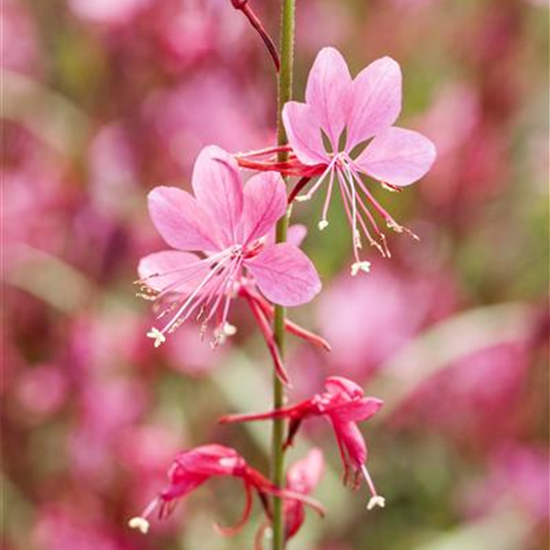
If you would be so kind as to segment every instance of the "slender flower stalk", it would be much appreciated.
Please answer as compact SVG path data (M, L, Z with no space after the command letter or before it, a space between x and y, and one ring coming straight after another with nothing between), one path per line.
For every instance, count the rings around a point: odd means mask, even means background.
M248 0L231 0L233 7L237 10L242 11L252 26L258 33L262 39L273 61L277 73L280 69L280 61L276 46L261 21L251 8Z
M281 149L277 152L277 160L282 163L287 162L289 154L287 148L288 142L282 118L283 109L285 104L292 99L293 58L295 23L295 0L283 0L281 16L280 47L281 65L278 78L277 144ZM285 480L284 453L283 443L285 428L285 419L276 417L273 421L272 438L272 455L271 459L272 481L276 487L283 487ZM282 499L274 495L273 499L272 524L272 550L283 550L285 541L284 512ZM284 358L285 334L285 307L280 305L275 305L274 314L274 336L281 358ZM283 407L285 399L284 386L276 375L273 378L273 406L275 410ZM286 214L277 222L276 231L276 243L286 242L287 236L289 209Z

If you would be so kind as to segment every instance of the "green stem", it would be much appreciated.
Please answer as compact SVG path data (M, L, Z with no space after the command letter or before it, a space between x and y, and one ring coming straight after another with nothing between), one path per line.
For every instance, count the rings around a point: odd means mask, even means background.
M295 11L295 0L282 0L280 44L280 60L281 64L278 81L278 98L277 137L279 146L288 144L286 133L282 121L282 111L284 104L292 98L292 87ZM283 447L285 424L284 419L275 419L273 423L272 440L272 482L279 487L283 487L285 480L284 452ZM282 499L274 497L273 501L272 538L272 550L284 550L284 527L283 504ZM285 338L285 308L281 306L275 306L274 315L274 336L282 358L284 358ZM284 388L278 377L274 374L273 385L273 405L274 409L283 407L285 400ZM276 231L276 242L286 242L290 210L277 224ZM287 160L288 152L279 152L278 161L283 162Z

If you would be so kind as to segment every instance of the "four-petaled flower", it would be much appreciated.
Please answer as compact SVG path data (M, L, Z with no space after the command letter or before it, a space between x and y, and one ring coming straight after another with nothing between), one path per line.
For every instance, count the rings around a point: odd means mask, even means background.
M254 414L240 414L224 416L220 419L220 423L227 423L251 421L279 418L285 418L289 420L289 430L285 446L291 445L294 438L303 420L310 417L319 416L325 417L332 424L344 467L344 483L350 478L350 468L355 474L351 484L355 489L358 485L362 474L372 495L367 507L371 509L376 506L383 507L385 503L384 498L379 495L376 490L366 466L367 452L365 441L356 423L370 419L383 406L383 400L371 397L365 397L362 388L346 378L333 376L325 380L324 391L315 395L311 398L294 405L264 413Z
M352 275L369 270L369 262L362 261L359 254L362 244L362 235L384 255L390 256L384 237L366 203L371 204L389 228L401 232L406 229L393 219L377 201L362 178L362 174L372 177L390 190L399 190L421 178L430 168L437 154L433 142L416 132L393 126L401 111L402 79L399 64L387 56L372 62L352 80L346 62L335 48L325 48L320 51L309 74L306 91L306 103L291 101L284 106L283 119L289 142L297 158L308 169L303 172L311 175L313 166L320 176L305 195L297 196L298 200L308 200L328 180L326 197L318 226L321 230L328 226L328 210L335 180L337 180L345 211L352 228L354 259ZM377 237L371 235L369 225Z
M323 516L324 510L320 504L303 493L294 491L290 489L279 489L259 472L247 464L245 460L238 452L231 448L215 444L209 444L179 453L175 458L168 472L169 485L147 506L141 515L130 519L129 525L145 534L149 529L148 517L158 508L159 520L167 517L174 509L179 500L213 477L232 477L242 480L245 490L245 506L242 516L237 525L227 528L216 525L217 530L226 535L236 534L243 526L249 518L251 512L253 491L256 491L269 518L270 514L267 496L272 495L284 499L296 500L312 507Z
M254 176L243 186L238 167L232 156L220 148L212 146L202 150L195 164L192 181L195 196L175 187L156 187L149 195L149 210L153 223L163 238L173 249L152 254L143 258L138 267L142 296L155 301L161 317L169 315L170 319L161 329L153 328L148 336L154 339L156 347L165 341L167 335L192 316L200 320L204 330L209 322L214 322L215 341L219 342L236 330L227 321L231 301L241 287L257 286L264 296L273 303L285 306L296 306L310 301L320 290L321 284L314 266L304 253L291 243L274 244L269 237L277 221L286 214L287 200L285 186L279 173L267 172ZM200 257L192 252L202 253Z

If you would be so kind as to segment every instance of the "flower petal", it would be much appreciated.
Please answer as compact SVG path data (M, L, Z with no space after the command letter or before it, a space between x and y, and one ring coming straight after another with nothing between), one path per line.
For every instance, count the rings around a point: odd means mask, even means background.
M331 140L334 150L338 148L339 138L346 124L349 110L352 90L352 80L346 62L338 50L331 47L326 47L321 50L317 56L309 74L306 90L306 98L307 104L313 107L321 126Z
M156 228L167 243L176 249L191 251L211 251L220 249L220 242L219 235L212 221L208 215L195 199L188 193L175 187L157 187L148 194L150 216Z
M321 284L316 270L309 258L295 246L289 243L283 243L266 247L258 256L246 261L246 265L254 276L260 290L271 302L285 306L295 306L309 302L321 289Z
M288 228L287 237L287 241L296 246L300 247L303 241L307 235L307 227L302 224L293 224ZM268 236L266 242L268 244L275 244L276 236L276 231L274 226Z
M297 247L300 247L303 241L307 235L307 227L302 224L293 224L288 228L287 237L287 241Z
M362 422L367 420L376 414L380 410L383 405L383 401L376 398L367 397L350 403L341 405L331 413L340 420L343 421Z
M383 57L373 62L357 75L353 83L353 90L348 125L347 148L349 150L359 143L366 140L394 124L401 110L402 83L401 71L397 62L389 57Z
M337 397L341 395L348 399L355 398L361 398L364 393L362 388L356 383L346 378L339 376L330 376L325 381L324 385L325 391L333 396Z
M434 144L427 138L416 132L396 127L392 127L377 135L365 150L355 161L366 174L380 181L399 186L406 186L416 181L426 174L432 165L436 157L436 150Z
M170 287L171 292L187 293L195 289L208 273L208 266L204 263L199 263L200 258L194 254L175 250L167 250L148 255L141 259L138 266L138 272L141 279L146 283L148 287L160 292Z
M244 203L242 219L241 236L242 242L246 243L262 237L268 234L279 219L285 214L287 205L286 188L281 176L276 172L263 172L251 178L246 184L244 190Z
M225 246L229 246L236 242L236 231L242 213L243 203L243 187L239 172L237 163L231 154L216 146L208 146L201 151L195 163L193 172L192 183L195 195L200 204L216 222L220 232L223 236Z
M355 469L359 469L366 461L367 457L367 449L365 441L359 428L354 422L345 422L335 421L333 418L332 424L337 436L347 452L347 455L352 465Z
M326 151L322 140L321 129L319 121L313 107L303 103L291 101L286 103L283 109L282 115L283 121L289 142L298 159L304 164L309 165L325 164L331 161Z

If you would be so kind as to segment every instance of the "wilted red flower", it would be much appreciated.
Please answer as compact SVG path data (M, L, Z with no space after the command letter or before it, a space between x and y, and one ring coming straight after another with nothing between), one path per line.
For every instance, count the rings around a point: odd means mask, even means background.
M244 511L240 520L234 527L224 528L216 525L217 530L224 534L229 535L237 533L247 521L251 513L253 490L256 490L269 517L270 514L267 497L271 495L286 499L296 500L311 506L321 514L324 513L322 506L314 500L301 493L286 489L279 489L258 471L248 465L245 460L238 452L231 448L215 444L209 444L178 453L168 472L169 485L152 501L148 505L140 516L132 518L129 522L130 527L138 529L145 534L149 528L148 518L154 510L158 508L158 514L160 519L167 517L173 510L179 500L213 477L233 477L243 480L246 499Z
M363 437L356 423L368 420L382 407L384 401L371 397L365 397L362 388L350 380L343 377L335 377L325 379L325 391L316 394L311 398L289 407L282 408L264 413L227 415L221 418L220 423L227 423L262 420L278 418L286 418L290 421L287 439L285 446L291 445L294 438L303 420L313 416L324 416L332 424L344 467L344 483L348 481L351 468L355 474L351 484L354 488L358 486L360 474L363 476L372 495L368 505L369 510L376 506L384 507L386 501L377 492L366 466L367 454L367 448Z

